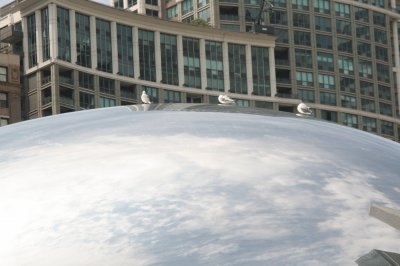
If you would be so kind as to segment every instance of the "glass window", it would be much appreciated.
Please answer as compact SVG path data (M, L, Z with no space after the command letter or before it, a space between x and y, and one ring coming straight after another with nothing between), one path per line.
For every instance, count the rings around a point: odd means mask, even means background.
M256 20L259 12L258 8L245 8L245 21L248 22L252 22Z
M373 132L377 132L376 121L376 119L368 117L362 117L363 129L364 131Z
M373 83L365 81L360 81L360 91L361 95L370 96L374 97L374 88Z
M75 13L76 25L76 41L77 57L77 61L76 63L83 66L91 68L91 50L90 27L90 17L79 13Z
M146 9L146 15L149 16L158 17L158 11L150 9Z
M8 78L7 77L7 69L8 71L7 67L4 67L0 66L0 82L7 82Z
M158 103L159 101L159 89L157 88L150 87L146 86L142 86L143 90L146 91L147 95L149 95L150 101L153 103Z
M112 65L111 32L111 26L109 21L102 20L97 18L96 21L96 29L97 51L97 69L106 72L112 73Z
M310 27L310 18L308 14L297 13L293 13L293 26L295 27L299 27L309 29Z
M308 102L313 103L315 102L315 92L310 90L298 89L297 90L297 95L299 99L300 99L304 102Z
M115 81L112 79L105 78L101 77L99 77L99 88L100 92L109 94L114 95L115 93Z
M223 29L236 31L240 31L240 25L232 24L220 24L220 28Z
M309 50L299 49L295 49L296 65L298 67L312 68L313 66L312 61L313 63L312 52L313 51Z
M319 52L317 54L318 69L322 70L333 71L334 69L333 59L333 55L331 54Z
M264 47L259 47L251 46L252 64L253 86L253 94L267 96L271 96L270 79L269 56L269 52L268 48Z
M71 61L71 57L70 53L71 49L70 44L70 26L69 11L70 10L59 7L57 7L57 22L58 44L58 58L62 60L70 62Z
M376 25L384 27L386 26L386 19L384 14L376 12L373 12L373 19L374 25Z
M332 49L332 37L327 35L316 34L316 43L318 48L328 49Z
M359 7L353 7L354 9L355 18L357 21L368 22L369 22L369 14L368 9L366 9Z
M342 113L342 124L350 127L357 128L358 128L358 121L357 116L352 114Z
M319 88L330 89L335 89L335 77L331 75L321 74L319 74L318 77Z
M116 103L115 99L113 99L105 97L100 96L99 101L100 106L101 108L106 107L111 107L116 105Z
M294 32L294 43L298 45L310 46L311 44L311 36L309 32L295 31Z
M361 42L357 42L357 51L359 56L371 57L371 45L368 43Z
M331 32L332 31L331 20L332 19L324 17L316 16L315 19L315 29L318 30L327 32Z
M134 77L133 53L132 28L128 26L117 24L117 33L118 55L118 71L120 75L131 77Z
M376 58L377 60L381 60L387 62L388 60L388 49L383 47L375 46L375 52Z
M372 5L378 6L384 8L385 6L385 0L371 0Z
M126 98L132 99L136 99L137 97L136 90L136 86L135 84L131 84L121 83L120 86L120 93L121 97Z
M375 113L375 102L372 100L361 98L361 108L363 111Z
M352 35L352 31L351 22L340 20L336 20L336 30L338 34L348 35L350 36Z
M380 114L390 116L392 116L392 106L391 104L387 104L385 103L379 102Z
M241 63L246 61L245 45L235 44L229 43L228 46L229 69L230 87L230 92L243 94L247 94L247 77L246 64Z
M249 107L250 104L248 100L237 99L235 103L236 103L237 106L244 107Z
M179 83L178 69L177 48L177 38L175 35L171 35L162 33L160 35L161 54L162 82L167 84L178 85Z
M314 4L314 11L317 12L321 13L330 14L330 0L313 0Z
M181 93L179 92L168 90L164 90L164 102L167 103L180 103L181 101Z
M45 61L49 59L50 57L50 50L49 31L49 14L47 6L46 8L42 9L41 12L41 17L42 29L41 27L42 33L42 51L43 61Z
M359 69L360 77L363 77L372 79L372 66L371 62L362 60L360 60L359 63Z
M331 105L335 106L336 104L336 94L332 93L324 92L320 92L320 103L322 104Z
M276 40L277 43L288 43L288 30L284 29L275 28L274 30L274 34L277 39Z
M188 13L189 12L193 11L193 1L191 0L183 0L182 5L182 15L184 15Z
M86 109L93 109L95 108L94 95L92 94L81 92L79 92L80 106L81 108Z
M199 39L196 39L187 37L183 37L182 41L183 43L184 70L184 79L185 81L184 86L196 88L201 88L201 75L200 60L200 56Z
M337 122L337 112L324 110L321 110L321 118L328 121Z
M337 38L337 43L338 51L350 53L352 53L352 40L348 39L341 38Z
M207 89L212 90L220 91L224 91L224 83L223 62L223 58L222 43L220 42L205 40L206 60L207 82Z
M94 90L94 86L93 75L82 72L79 72L79 85L80 87L92 90Z
M276 7L286 7L286 0L274 0L273 3Z
M199 12L198 13L198 18L202 19L208 22L209 20L210 22L210 8L208 8L203 10Z
M377 71L377 78L380 82L381 81L388 83L390 82L389 66L377 63L376 65Z
M139 28L139 50L140 72L140 79L151 81L156 81L155 55L154 32L152 31L147 31Z
M158 0L145 0L145 3L149 5L156 5L157 7L158 3Z
M375 29L374 30L374 35L375 39L374 37L375 42L385 44L387 44L387 36L386 31Z
M350 18L350 6L347 4L339 3L335 2L334 4L335 10L335 15L338 16L349 18Z
M309 72L303 72L297 71L296 74L297 85L302 86L314 86L313 75L313 73Z
M353 78L341 77L340 78L340 85L341 91L352 92L350 93L355 93L355 80Z
M198 8L202 7L208 4L209 2L209 0L198 0Z
M308 0L292 0L292 8L294 9L305 10L309 10L309 5Z
M352 96L345 95L341 95L341 106L344 107L348 108L357 109L357 107L356 98Z
M222 20L235 21L239 21L239 14L238 7L236 6L221 6L219 7L220 15L220 19Z
M171 7L167 9L167 18L170 19L177 17L178 15L177 5L172 7Z
M256 108L260 108L271 109L272 111L273 107L273 103L272 102L256 101L255 102L255 106Z
M285 11L281 11L277 10L271 13L270 14L270 24L287 25L287 12Z
M35 13L32 13L34 14L28 16L27 18L27 22L28 48L28 55L29 67L34 67L37 63L37 57L36 38L36 26Z
M386 121L382 120L381 121L381 133L387 135L393 136L394 134L393 123L391 122Z
M114 3L114 7L117 8L122 9L124 8L123 3L125 1L121 0L114 0L113 3Z
M0 92L0 108L8 108L8 94L6 93Z
M381 99L390 100L391 100L391 88L387 86L382 85L378 85L379 98Z
M128 0L128 7L131 7L137 4L137 0Z
M361 24L356 24L356 34L357 38L368 40L370 40L370 31L369 26L359 25Z
M353 59L350 57L343 56L339 56L338 60L338 64L340 73L342 73L348 75L353 75L354 73Z

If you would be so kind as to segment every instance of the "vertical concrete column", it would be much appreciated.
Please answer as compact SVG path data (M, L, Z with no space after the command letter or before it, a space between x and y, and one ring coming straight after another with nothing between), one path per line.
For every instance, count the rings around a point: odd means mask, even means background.
M393 43L394 57L394 61L395 65L394 70L396 81L396 86L398 98L397 100L400 105L400 60L399 49L398 30L398 21L393 21L392 24Z
M80 110L80 106L79 89L79 71L77 70L73 70L72 74L74 89L74 102L75 110Z
M90 31L91 49L91 59L92 69L97 69L97 48L96 29L96 19L94 16L90 16Z
M123 0L123 7L124 9L128 8L128 0Z
M223 42L222 46L223 52L223 62L224 80L224 90L226 94L230 89L230 85L229 70L229 59L228 48L228 44L227 42Z
M53 115L61 113L60 112L60 106L59 101L60 103L59 97L60 99L59 86L59 68L57 64L52 64L51 67L51 78L52 82L51 84L52 104L52 113Z
M57 11L56 6L53 2L48 5L49 15L49 34L50 52L50 56L53 60L57 58L58 54L58 43L57 39L58 39L57 19Z
M252 95L253 91L253 78L252 63L251 46L252 45L248 44L245 46L246 58L246 67L247 79L248 95Z
M71 58L71 63L75 64L77 60L76 37L76 23L75 14L75 10L70 10L70 32Z
M156 82L159 83L161 82L162 78L162 72L161 59L161 55L160 36L160 32L158 31L157 30L154 34L155 48L155 53L156 71Z
M271 93L271 97L275 97L276 91L277 93L276 82L276 77L275 72L276 74L275 67L275 60L274 51L274 47L270 47L268 48L269 52L269 58L270 76L270 83Z
M201 79L202 89L205 90L207 86L207 74L206 67L207 65L205 47L205 39L200 39L199 43L200 55L200 61L201 75Z
M117 33L117 25L115 21L112 21L111 24L111 37L112 55L112 63L113 73L115 74L119 71L118 68L118 52Z
M132 29L133 43L133 49L134 67L134 78L138 79L140 76L140 62L139 53L139 31L137 27L133 27Z
M38 65L43 62L42 40L42 33L41 16L41 12L40 10L36 10L35 13L35 17L36 23L35 21L36 27L36 43L37 59Z
M28 32L27 19L28 18L24 17L22 19L22 24L23 40L23 44L24 58L23 56L24 64L24 72L28 72L27 71L29 68L29 61L28 44Z
M182 35L178 35L177 38L177 47L178 65L178 70L179 86L181 86L185 83L184 74L184 65L183 46L183 39Z
M95 104L95 108L99 108L100 106L100 99L99 82L99 76L95 75L94 78L94 92Z

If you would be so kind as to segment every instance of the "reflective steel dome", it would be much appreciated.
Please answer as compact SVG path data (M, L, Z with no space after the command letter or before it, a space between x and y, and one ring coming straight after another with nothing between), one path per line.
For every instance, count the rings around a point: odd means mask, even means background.
M32 120L0 128L0 265L260 265L355 265L355 260L374 249L400 252L400 231L369 215L371 204L400 210L400 144L354 129L330 123L283 113L213 105L141 105L90 110Z

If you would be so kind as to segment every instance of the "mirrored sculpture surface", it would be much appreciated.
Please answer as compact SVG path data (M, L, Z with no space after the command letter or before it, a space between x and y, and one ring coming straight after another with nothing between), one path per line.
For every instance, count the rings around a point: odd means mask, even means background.
M0 265L7 265L303 265L355 265L356 259L374 249L400 253L400 232L368 214L371 203L400 210L400 144L348 127L293 115L225 106L189 105L144 105L98 109L32 120L0 128Z

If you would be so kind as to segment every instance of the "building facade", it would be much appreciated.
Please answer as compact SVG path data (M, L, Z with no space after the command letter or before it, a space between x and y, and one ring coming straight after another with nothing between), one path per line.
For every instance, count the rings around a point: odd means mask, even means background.
M238 105L267 108L295 113L297 104L303 101L313 108L317 117L378 134L399 141L400 124L398 104L400 77L400 64L397 33L399 15L396 11L397 1L303 0L279 0L269 1L265 12L261 12L263 23L273 35L254 32L256 20L260 13L260 0L228 0L224 1L204 0L163 1L159 0L112 0L108 6L89 1L68 0L61 1L26 0L7 6L7 15L2 11L0 30L12 27L22 29L23 37L20 43L15 43L23 52L22 76L23 116L26 119L85 109L138 103L141 91L145 89L155 102L174 102L217 103L216 97L221 93L225 93L236 99ZM201 19L212 27L193 26L190 22Z
M295 98L300 99L315 108L317 117L385 136L397 140L400 129L399 123L400 81L399 37L398 37L400 1L368 0L268 0L265 4L261 17L266 28L277 37L275 51L277 93L276 98ZM170 0L162 7L164 11L162 15L165 19L188 22L198 19L204 20L214 27L233 31L252 32L256 30L255 24L260 14L260 0L185 0L181 1ZM293 106L280 103L277 108L284 111L293 111Z

